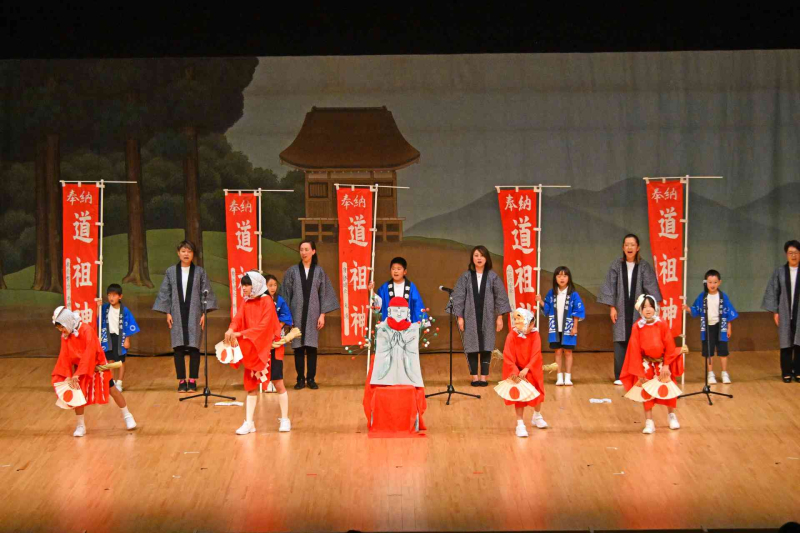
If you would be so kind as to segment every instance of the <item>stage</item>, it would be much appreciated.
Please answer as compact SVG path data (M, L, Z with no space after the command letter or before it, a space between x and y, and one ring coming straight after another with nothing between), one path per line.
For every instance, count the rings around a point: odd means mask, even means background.
M75 415L56 407L50 379L54 358L0 358L0 498L4 510L1 530L48 531L389 531L570 530L775 528L800 516L800 426L797 401L800 383L781 383L777 352L735 352L731 356L732 385L716 385L713 390L735 394L733 400L717 397L711 407L702 395L679 402L680 431L668 430L665 407L655 407L656 434L644 436L642 407L621 397L622 388L612 385L612 353L576 353L572 388L554 387L554 376L548 376L543 414L551 427L545 431L529 427L530 438L516 438L513 409L504 405L491 388L470 388L463 354L455 356L456 389L483 395L480 400L456 396L448 407L444 396L428 399L426 439L369 439L361 404L365 367L365 357L321 356L316 390L290 391L291 434L278 434L278 408L276 395L262 395L255 415L257 433L242 437L234 434L244 418L244 407L202 407L202 398L179 403L171 357L128 358L124 394L140 427L128 433L114 404L86 408L87 437L73 438ZM209 359L212 391L244 399L241 373ZM423 355L421 361L428 394L444 389L447 377L447 355ZM689 354L685 393L701 389L702 365L697 354ZM287 384L294 382L293 357L286 357ZM592 404L590 398L610 398L612 403ZM499 378L499 363L493 363L493 378Z

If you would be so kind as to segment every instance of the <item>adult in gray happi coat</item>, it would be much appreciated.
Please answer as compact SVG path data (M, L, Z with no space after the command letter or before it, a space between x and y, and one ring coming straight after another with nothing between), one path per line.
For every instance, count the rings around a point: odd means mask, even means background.
M511 309L505 287L501 279L492 269L492 262L488 249L483 246L476 246L471 252L469 269L461 275L457 281L452 295L453 299L454 314L458 317L458 327L463 333L462 339L473 380L471 386L488 386L487 379L491 361L491 352L495 346L495 334L503 329L503 313L510 313Z
M641 316L633 307L640 294L652 295L657 303L662 301L656 273L650 265L640 257L640 245L638 236L630 233L624 237L622 246L623 254L620 259L615 259L610 266L604 283L596 302L610 306L610 317L613 324L614 358L615 385L622 385L620 377L633 325Z
M195 391L199 372L202 331L205 326L202 306L203 292L207 291L207 311L218 309L217 302L208 277L204 269L193 264L195 245L190 241L183 241L177 245L177 253L180 263L168 267L152 310L166 314L167 325L170 329L171 343L174 350L174 362L179 383L178 392ZM190 356L189 382L186 382L185 354Z
M329 278L318 263L314 241L306 240L300 243L299 252L301 259L299 264L288 269L285 273L281 290L282 295L290 307L294 322L301 330L302 336L291 341L294 351L297 376L297 383L294 388L298 390L307 386L312 389L319 389L315 380L317 365L318 331L324 327L326 314L339 308L338 298ZM305 361L307 357L308 363L307 375Z
M792 240L785 243L784 248L788 262L774 271L766 288L762 303L762 308L774 314L774 320L778 329L780 348L780 359L783 382L790 383L793 376L796 382L800 382L800 330L797 326L798 320L798 307L800 307L800 291L797 286L798 265L800 265L800 241Z

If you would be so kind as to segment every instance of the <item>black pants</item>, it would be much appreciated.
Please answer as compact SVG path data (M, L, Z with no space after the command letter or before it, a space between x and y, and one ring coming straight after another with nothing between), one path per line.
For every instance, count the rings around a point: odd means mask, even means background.
M467 353L470 372L473 375L478 375L478 365L480 362L480 375L485 376L489 375L491 360L491 352L485 351L481 352Z
M198 379L200 360L200 352L198 348L186 346L179 346L174 348L174 359L177 377L180 380L186 380L185 357L188 353L190 357L190 379Z
M781 371L783 377L795 375L795 376L800 375L800 345L794 345L789 348L780 348L780 355Z
M614 370L615 380L619 380L620 376L624 363L628 345L628 341L623 342L615 341L614 344Z
M295 362L295 367L297 374L297 382L306 379L310 382L315 380L317 365L317 348L315 347L304 346L294 350ZM308 362L308 370L306 375L305 368L306 357Z

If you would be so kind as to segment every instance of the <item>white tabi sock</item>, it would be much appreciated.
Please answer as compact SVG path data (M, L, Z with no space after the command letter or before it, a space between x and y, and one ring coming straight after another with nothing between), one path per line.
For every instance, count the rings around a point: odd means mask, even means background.
M257 395L248 395L246 401L246 422L253 422L253 418L258 399Z
M85 415L76 415L77 421L77 426L84 426L85 428Z
M278 395L278 400L280 408L281 414L281 418L288 418L288 392L285 391L284 393Z
M123 417L127 416L130 414L128 408L126 407L128 406L119 408L121 412Z

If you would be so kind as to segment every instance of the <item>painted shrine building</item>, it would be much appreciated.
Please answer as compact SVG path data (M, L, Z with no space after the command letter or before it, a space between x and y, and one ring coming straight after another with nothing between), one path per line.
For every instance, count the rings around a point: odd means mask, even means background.
M397 185L397 171L420 161L420 153L403 136L399 130L391 112L385 106L369 108L313 108L306 115L304 122L296 138L280 155L281 163L305 171L305 217L299 219L302 225L302 237L321 241L336 241L338 237L336 191L334 184ZM398 217L397 202L397 189L379 187L377 207L377 238L386 241L402 240L404 218Z

